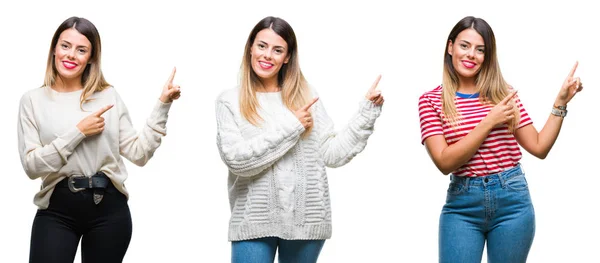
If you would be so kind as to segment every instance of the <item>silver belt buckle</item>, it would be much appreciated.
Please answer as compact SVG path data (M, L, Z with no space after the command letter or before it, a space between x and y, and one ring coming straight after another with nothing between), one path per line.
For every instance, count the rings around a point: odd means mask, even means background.
M74 186L75 181L74 180L74 179L84 177L83 175L73 175L68 178L68 188L69 188L71 192L75 193L81 191L86 189L84 188L78 188ZM92 181L90 177L89 179L89 184L91 189L91 187Z

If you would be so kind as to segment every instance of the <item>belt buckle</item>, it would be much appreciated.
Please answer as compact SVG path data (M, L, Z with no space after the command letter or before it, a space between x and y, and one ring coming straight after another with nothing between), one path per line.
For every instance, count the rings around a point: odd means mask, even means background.
M84 177L83 175L73 175L68 178L68 188L69 188L71 192L75 193L87 189L85 188L78 188L74 186L75 182L74 179ZM89 179L89 184L91 189L91 187L92 181L90 177Z

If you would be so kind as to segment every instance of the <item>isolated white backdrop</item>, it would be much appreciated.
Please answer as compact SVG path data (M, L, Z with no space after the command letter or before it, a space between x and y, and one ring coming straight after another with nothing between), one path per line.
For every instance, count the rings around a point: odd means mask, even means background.
M19 99L23 93L42 84L49 43L56 28L65 19L73 15L89 18L100 31L103 47L103 72L125 100L137 128L142 128L172 67L177 66L175 82L182 86L182 98L171 108L167 136L149 164L140 169L128 162L130 199L129 203L133 218L133 237L124 262L229 262L231 245L226 241L229 212L226 182L227 170L219 157L215 142L214 100L220 92L236 85L245 40L252 27L266 15L283 17L292 25L298 38L301 66L309 82L316 87L337 128L342 128L357 109L360 100L378 74L384 75L379 85L386 99L384 109L366 149L345 167L328 170L333 210L333 238L326 241L319 262L437 262L437 222L449 180L435 168L421 143L417 106L418 96L441 83L443 52L447 35L456 22L466 15L482 17L490 23L496 34L499 59L505 79L516 88L537 129L542 129L563 80L576 60L580 62L578 72L586 88L569 105L569 112L558 140L546 160L538 160L526 153L523 160L537 216L537 232L528 262L591 262L598 259L600 228L597 222L600 179L598 169L598 75L600 71L597 28L600 24L592 5L577 1L561 1L557 3L514 1L417 1L406 3L391 1L219 1L203 2L170 0L151 2L108 1L17 1L0 3L0 73L3 101L0 105L0 136L5 142L0 150L2 177L0 195L0 262L27 262L31 225L36 209L32 201L41 181L30 181L22 170L18 156L16 126Z

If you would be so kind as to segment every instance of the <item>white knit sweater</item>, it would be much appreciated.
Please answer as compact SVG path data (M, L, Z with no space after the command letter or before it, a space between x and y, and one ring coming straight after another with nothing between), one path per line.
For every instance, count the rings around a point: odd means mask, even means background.
M57 92L47 86L28 91L21 97L18 122L18 144L21 161L26 174L32 179L42 178L41 190L35 195L34 202L40 209L46 209L56 184L63 179L72 175L81 175L90 176L99 171L105 172L117 189L128 197L124 182L127 178L127 171L121 155L137 165L142 166L152 157L155 150L160 146L162 137L166 135L166 123L171 103L166 104L157 99L155 106L143 129L139 133L133 128L127 108L114 88L108 88L91 96L92 101L85 103L82 111L79 103L82 90L71 92ZM105 127L101 133L87 137L79 131L76 125L85 117L109 104L114 104L113 108L104 113Z
M304 128L292 111L286 108L282 101L280 92L256 93L260 105L259 114L264 120L258 127L251 124L241 116L239 102L239 88L224 91L216 100L217 144L222 159L229 169L228 187L231 212L229 231L229 241L247 240L264 237L277 237L289 240L304 240L327 239L331 237L331 208L325 166L338 167L347 163L365 148L367 140L373 131L375 121L380 114L382 108L365 99L361 101L358 112L343 130L336 132L333 125L320 100L311 107L314 123L313 130L307 138L301 138Z

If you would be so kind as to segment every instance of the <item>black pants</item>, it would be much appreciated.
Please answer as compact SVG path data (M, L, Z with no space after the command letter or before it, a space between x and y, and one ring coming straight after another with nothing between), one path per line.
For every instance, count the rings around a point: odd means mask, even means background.
M45 210L38 210L33 223L30 250L30 263L73 263L79 242L81 238L81 247L82 263L113 263L122 262L129 244L132 232L132 221L126 197L110 183L104 192L104 198L97 206L93 200L93 190L85 190L75 193L71 192L68 188L55 188L50 200L49 207Z

